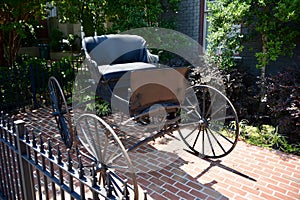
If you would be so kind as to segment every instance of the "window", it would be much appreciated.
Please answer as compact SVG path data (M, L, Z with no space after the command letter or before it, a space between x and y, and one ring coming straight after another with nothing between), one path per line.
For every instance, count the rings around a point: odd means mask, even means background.
M205 52L207 48L207 39L206 39L208 34L209 22L207 19L209 14L209 10L208 8L207 1L213 2L216 0L202 0L200 4L200 33L199 42L202 47L203 52Z
M53 4L48 2L46 4L48 16L48 18L51 17L56 17L57 15L57 11L56 6L53 6Z
M209 33L208 30L210 24L207 18L208 18L209 12L208 5L208 1L213 3L217 0L202 0L200 4L200 31L199 44L202 45L202 49L203 53L205 53L207 49L208 44L207 37ZM229 35L228 33L228 37L233 37L237 34L241 33L241 25L239 24L235 25L233 25L232 30L232 31ZM235 56L238 56L238 54L235 50L234 52ZM219 50L222 51L222 49Z
M204 23L203 30L203 51L205 52L207 48L207 36L208 32L209 22L207 19L209 11L208 8L207 2L208 1L204 0L204 21L203 25Z

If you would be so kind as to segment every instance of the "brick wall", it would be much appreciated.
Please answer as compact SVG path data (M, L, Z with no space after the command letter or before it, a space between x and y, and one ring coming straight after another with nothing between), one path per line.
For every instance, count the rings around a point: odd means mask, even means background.
M179 7L179 10L176 16L176 22L177 26L176 30L185 34L197 41L199 41L199 19L200 13L199 15L200 9L200 1L198 0L182 0Z
M189 36L195 40L199 42L199 35L202 30L199 30L200 24L200 2L203 0L182 0L180 4L178 13L174 15L177 27L176 30ZM259 75L261 70L256 69L257 59L256 61L255 52L259 52L261 47L260 38L255 38L252 40L244 43L245 47L243 52L241 55L243 59L240 67L254 75ZM294 54L292 57L288 56L280 56L276 62L270 62L270 63L266 70L267 74L275 74L278 72L290 67L292 68L296 68L300 69L300 38L299 36L296 43L296 47L294 50Z

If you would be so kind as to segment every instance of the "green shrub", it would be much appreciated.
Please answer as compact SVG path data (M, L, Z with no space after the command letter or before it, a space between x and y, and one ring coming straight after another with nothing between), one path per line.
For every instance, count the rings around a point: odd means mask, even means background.
M60 48L62 48L63 32L61 32L61 31L57 29L53 29L51 32L51 39L50 46L51 50L55 51L59 51L63 49Z
M291 153L295 154L300 155L300 145L298 144L290 144L285 136L281 134L279 134L278 130L278 126L276 127L269 125L262 125L259 127L257 127L249 125L247 120L241 120L240 124L239 122L240 128L240 137L248 143L251 144L267 148L279 150L287 153Z
M49 104L48 83L49 76L55 76L59 81L67 97L71 97L72 85L75 78L76 70L80 67L81 63L71 58L64 58L59 61L47 61L43 59L23 55L17 59L13 67L0 67L0 110L3 110L7 112L11 112L15 110L22 109L33 108L43 104Z

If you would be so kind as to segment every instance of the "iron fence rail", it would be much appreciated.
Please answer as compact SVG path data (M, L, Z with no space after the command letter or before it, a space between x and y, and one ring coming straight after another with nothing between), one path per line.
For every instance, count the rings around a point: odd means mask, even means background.
M35 132L27 127L24 121L20 120L15 120L3 114L0 118L0 199L23 199L27 200L70 199L112 199L106 195L110 192L98 183L95 168L92 163L87 163L81 159L81 157L71 150L61 150L61 144L53 143L51 138L45 138L45 135ZM128 193L123 199L129 199ZM148 197L145 193L145 199Z

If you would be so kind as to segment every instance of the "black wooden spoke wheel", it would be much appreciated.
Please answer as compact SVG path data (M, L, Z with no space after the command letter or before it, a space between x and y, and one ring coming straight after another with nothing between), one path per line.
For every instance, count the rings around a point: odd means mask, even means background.
M55 118L59 131L63 141L67 148L71 148L73 141L73 130L70 111L67 105L67 104L64 93L59 83L55 77L50 77L48 83L49 90L50 94L50 98L53 112L52 114Z
M239 127L237 114L232 104L228 98L218 90L213 87L206 85L199 85L197 86L193 86L187 89L185 103L181 111L181 119L179 129L178 131L183 141L188 146L188 151L198 156L209 158L220 158L230 153L234 148L238 140L239 132Z

